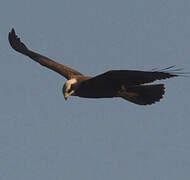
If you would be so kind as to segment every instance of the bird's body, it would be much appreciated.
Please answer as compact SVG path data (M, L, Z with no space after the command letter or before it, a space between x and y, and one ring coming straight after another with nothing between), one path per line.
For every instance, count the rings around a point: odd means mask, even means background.
M48 68L56 72L65 77L68 81L64 84L63 89L63 94L66 100L70 95L77 96L87 98L107 98L120 97L124 99L128 100L136 104L143 105L152 104L160 100L163 96L165 91L164 84L156 84L150 85L146 83L151 83L157 80L165 79L178 76L174 71L168 72L167 70L171 68L167 68L160 71L148 71L126 70L112 70L96 76L94 77L86 76L79 72L71 68L64 65L58 63L46 57L32 51L27 48L20 40L16 35L13 28L9 35L9 41L12 48L21 53L29 57L35 61Z

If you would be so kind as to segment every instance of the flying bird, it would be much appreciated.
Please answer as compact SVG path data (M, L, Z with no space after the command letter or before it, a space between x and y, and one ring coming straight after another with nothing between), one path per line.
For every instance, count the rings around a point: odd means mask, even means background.
M133 70L111 70L99 75L93 77L84 75L81 73L71 68L56 62L27 48L27 47L20 39L16 34L14 28L9 32L8 39L10 44L13 49L29 57L35 61L48 68L58 73L66 78L67 80L63 87L62 91L66 101L69 96L76 96L86 98L107 98L120 97L133 103L140 105L150 105L160 100L163 96L165 92L164 84L147 84L153 82L157 80L160 80L179 76L178 70L174 71L170 69L174 66L160 70L145 71Z

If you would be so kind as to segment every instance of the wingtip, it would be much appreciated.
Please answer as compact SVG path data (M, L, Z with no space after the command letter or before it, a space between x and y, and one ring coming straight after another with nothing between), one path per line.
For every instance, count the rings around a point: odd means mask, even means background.
M13 27L11 30L12 33L15 33L15 29Z
M14 34L15 36L15 31L13 27L11 30L11 34Z
M151 71L155 72L159 72L166 73L170 76L168 77L166 78L177 77L188 77L188 74L190 74L190 72L184 72L184 68L176 68L176 65L174 65L161 69L155 68Z
M9 42L11 37L11 36L15 35L15 31L13 27L10 32L8 34Z
M14 28L12 28L8 35L9 35L9 39L10 37L11 36L16 36L16 34Z
M8 39L11 47L15 50L23 54L28 55L27 52L28 54L28 50L25 44L20 41L20 39L16 34L14 29L13 27L9 33L8 38Z

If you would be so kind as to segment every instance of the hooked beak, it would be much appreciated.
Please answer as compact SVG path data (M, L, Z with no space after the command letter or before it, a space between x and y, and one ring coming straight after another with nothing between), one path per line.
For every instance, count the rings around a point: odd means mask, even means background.
M73 94L74 92L74 90L72 90L72 91L68 93L66 92L65 91L64 96L65 100L67 100L69 96Z
M67 94L69 93L65 93L64 96L65 100L67 100L69 95Z

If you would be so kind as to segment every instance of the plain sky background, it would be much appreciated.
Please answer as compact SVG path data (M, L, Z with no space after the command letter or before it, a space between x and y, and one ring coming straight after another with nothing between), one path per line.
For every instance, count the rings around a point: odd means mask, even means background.
M167 89L165 97L161 102L151 106L138 106L122 99L100 99L96 100L71 97L65 102L61 90L66 80L59 75L43 67L11 49L7 40L7 35L13 26L17 33L29 48L54 59L61 63L68 65L87 75L95 75L111 69L131 69L150 70L154 68L163 68L174 64L179 68L185 68L185 71L190 71L190 0L184 0L69 0L2 0L0 7L0 104L0 180L7 180L77 180L140 180L190 180L190 103L189 99L190 85L190 78L176 78L164 81Z

